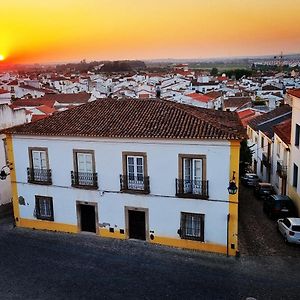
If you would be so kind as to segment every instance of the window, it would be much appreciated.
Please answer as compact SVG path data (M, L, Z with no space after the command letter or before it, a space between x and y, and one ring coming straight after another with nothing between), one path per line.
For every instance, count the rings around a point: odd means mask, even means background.
M123 175L121 175L121 190L133 190L138 191L149 192L149 178L147 175L147 164L146 153L141 153L125 152L122 154L123 158Z
M181 212L181 218L180 235L182 239L195 240L204 241L204 214L198 214Z
M298 225L293 225L292 227L292 231L300 232L300 226Z
M35 196L35 211L37 219L45 220L54 221L53 205L53 201L52 197L39 196Z
M52 184L51 170L49 169L48 152L47 148L29 148L30 166L28 169L28 182L33 183L48 184Z
M276 144L277 148L277 152L276 150L277 153L277 156L280 157L281 145L281 143L278 139Z
M297 188L298 178L298 166L295 164L294 163L293 170L293 186Z
M265 147L264 146L264 137L261 137L261 148ZM262 150L263 152L263 149Z
M290 221L288 219L284 219L283 222L289 229L291 224Z
M296 125L295 134L295 146L299 147L300 135L300 127L297 123Z
M7 143L6 139L3 139L4 152L5 164L8 164L9 163L8 159L7 148Z
M71 173L72 181L72 186L83 186L88 187L86 186L94 187L98 187L97 178L97 173L95 173L95 166L94 151L92 150L75 150L73 151L74 161L74 172Z
M202 155L180 154L179 157L179 179L177 179L177 195L197 195L201 197L208 197L208 185L206 179L206 156Z

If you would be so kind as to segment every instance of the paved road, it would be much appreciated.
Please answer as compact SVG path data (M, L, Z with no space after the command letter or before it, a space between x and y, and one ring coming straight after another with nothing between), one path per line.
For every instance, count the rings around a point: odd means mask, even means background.
M202 253L152 245L143 242L106 239L89 235L77 235L39 231L16 228L15 229L7 219L0 221L0 299L137 299L246 299L251 296L260 299L299 299L300 287L299 283L300 273L300 260L288 257L276 257L272 256L254 257L243 256L239 259L226 257L219 255Z
M242 255L253 256L282 256L300 258L300 246L296 245L286 245L283 240L282 236L277 232L276 221L269 219L263 212L263 201L255 198L253 194L253 189L241 186L240 188L239 201L239 248Z

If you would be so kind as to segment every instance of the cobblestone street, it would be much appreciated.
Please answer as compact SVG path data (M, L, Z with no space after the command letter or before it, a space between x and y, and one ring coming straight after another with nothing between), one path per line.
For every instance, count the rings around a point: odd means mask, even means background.
M246 256L282 256L300 258L300 247L297 245L285 244L281 235L277 232L276 221L268 218L263 212L263 201L256 198L253 193L253 189L240 185L239 204L239 247L241 255Z
M299 283L299 272L300 259L284 256L269 256L269 253L281 255L285 248L275 248L276 241L270 246L266 246L265 242L260 242L260 247L246 246L247 255L242 255L239 259L220 255L178 249L153 245L141 241L107 239L85 234L69 234L17 228L13 228L11 220L7 218L0 220L0 239L1 243L0 252L0 299L134 299L245 299L250 296L259 299L299 299L300 288ZM296 256L298 249L287 248ZM256 251L259 256L248 256ZM282 242L276 234L276 240ZM262 253L267 250L266 257Z

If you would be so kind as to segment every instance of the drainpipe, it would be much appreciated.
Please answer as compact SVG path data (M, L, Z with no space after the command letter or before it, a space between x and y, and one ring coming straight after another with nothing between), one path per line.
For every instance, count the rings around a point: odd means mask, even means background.
M228 258L229 255L229 228L230 214L228 214L227 217L227 250L226 254Z

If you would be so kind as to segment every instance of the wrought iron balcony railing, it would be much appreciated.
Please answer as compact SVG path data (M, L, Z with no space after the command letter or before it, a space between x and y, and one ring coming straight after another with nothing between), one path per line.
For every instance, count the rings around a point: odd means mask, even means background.
M287 166L282 163L284 162L280 161L277 161L277 167L276 171L279 177L284 178L288 177L287 176Z
M98 189L98 177L97 173L79 172L71 171L71 185L74 187L81 188L94 189Z
M51 185L52 183L52 178L51 169L43 169L27 168L27 174L28 182L30 183L47 185Z
M146 194L149 194L150 192L150 187L149 178L147 175L146 177L140 176L132 176L120 175L120 190L126 192L138 192Z
M176 196L178 197L195 198L204 199L208 199L209 197L208 181L206 179L205 181L201 180L192 180L176 179Z

